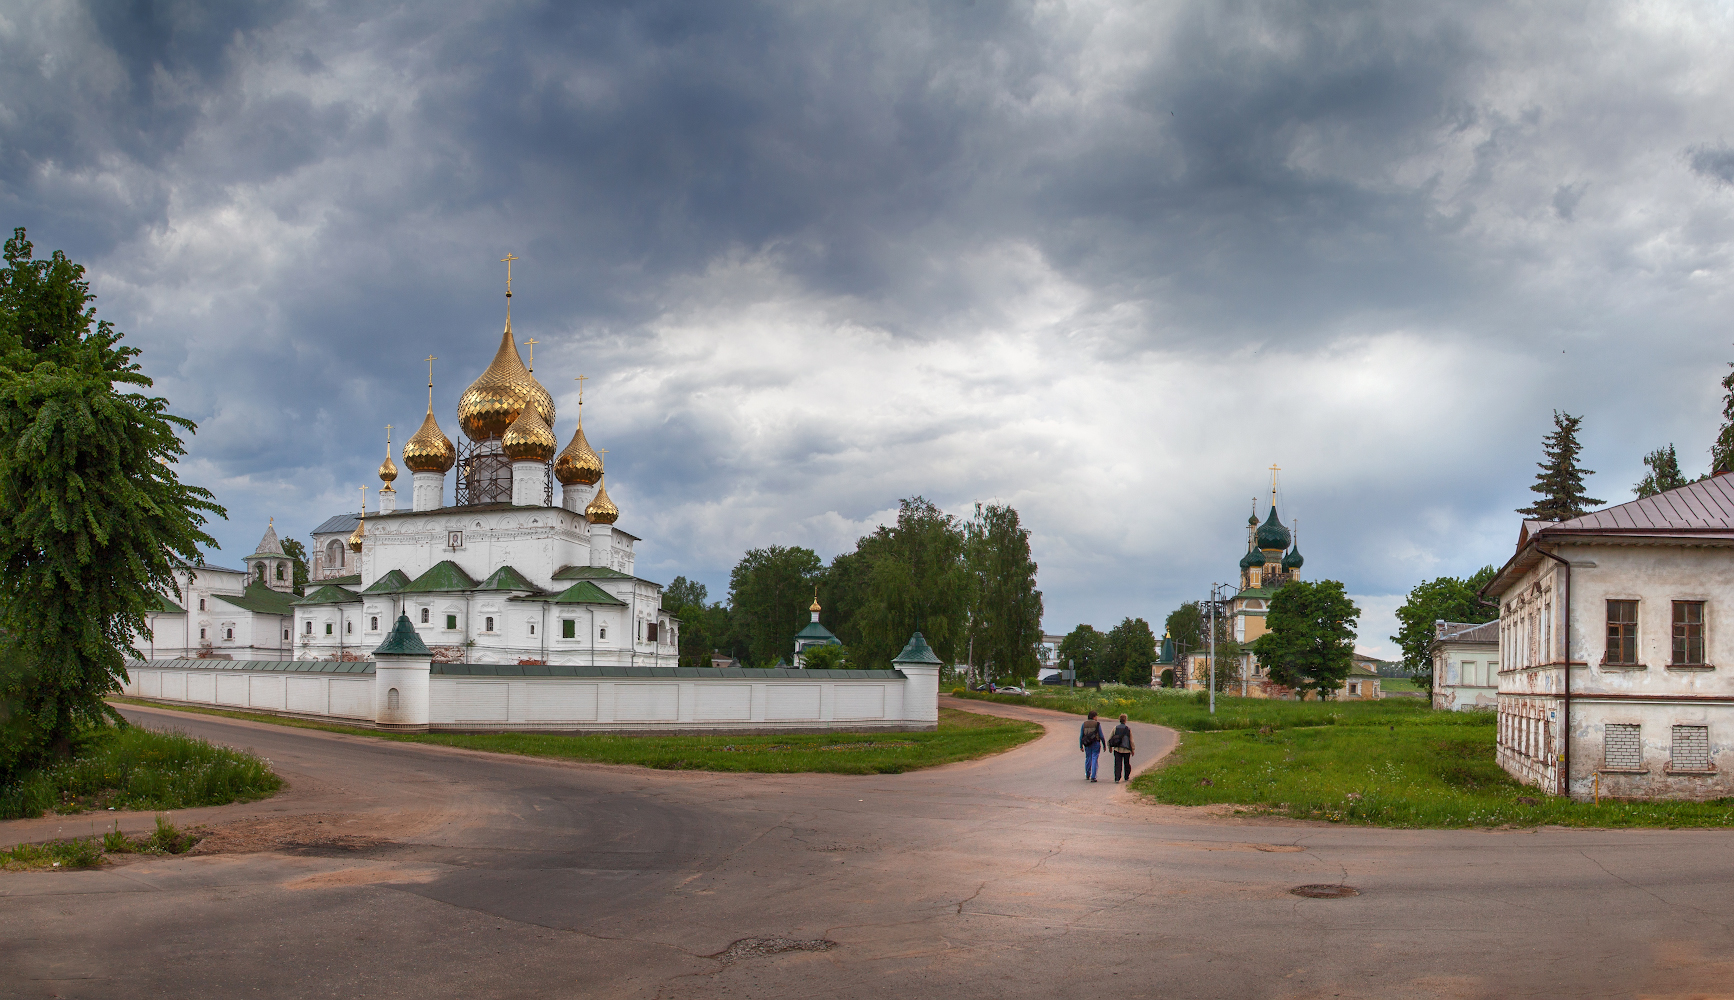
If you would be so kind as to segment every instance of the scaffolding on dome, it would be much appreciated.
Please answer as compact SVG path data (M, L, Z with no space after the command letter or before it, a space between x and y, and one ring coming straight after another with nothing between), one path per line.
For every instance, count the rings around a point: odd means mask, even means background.
M491 437L480 441L462 440L458 446L457 473L453 506L464 506L513 502L512 461L504 454L500 437ZM553 458L544 463L544 506L553 506Z

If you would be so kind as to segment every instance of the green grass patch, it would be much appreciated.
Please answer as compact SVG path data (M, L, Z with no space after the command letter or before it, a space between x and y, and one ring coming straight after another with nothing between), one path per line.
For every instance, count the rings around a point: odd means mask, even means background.
M898 773L1007 751L1042 734L1042 727L1032 723L941 708L936 732L798 733L763 735L577 735L530 733L388 733L364 728L260 714L183 706L168 706L118 697L113 701L304 728L361 735L388 741L424 743L520 755L685 770L776 773L815 772L854 774Z
M1429 694L1429 689L1419 686L1413 678L1391 677L1381 677L1379 681L1381 690L1386 693L1398 693Z
M63 868L71 869L99 867L107 854L177 855L187 852L202 839L198 834L181 831L163 816L157 816L155 831L144 836L128 837L117 827L105 833L84 838L69 838L38 844L22 844L0 852L0 870L10 871Z
M1240 697L1218 693L1215 714L1210 713L1206 692L1110 686L1098 691L1091 689L1047 688L1023 697L954 690L950 693L966 698L1054 709L1080 715L1093 709L1110 718L1124 713L1131 719L1189 731L1283 729L1301 726L1475 726L1488 724L1473 713L1436 713L1425 700L1404 698L1369 701L1294 701Z
M276 793L282 782L260 758L183 734L129 726L103 729L86 735L70 760L28 772L0 790L0 819L31 817L48 812L77 813L95 809L170 810L256 800Z
M1577 803L1518 784L1495 763L1495 727L1492 713L1428 713L1444 724L1343 725L1285 729L1192 733L1163 765L1134 779L1133 788L1165 803L1181 805L1244 804L1250 812L1343 823L1408 828L1442 828L1559 825L1589 827L1724 827L1734 825L1734 799L1714 802L1629 802Z

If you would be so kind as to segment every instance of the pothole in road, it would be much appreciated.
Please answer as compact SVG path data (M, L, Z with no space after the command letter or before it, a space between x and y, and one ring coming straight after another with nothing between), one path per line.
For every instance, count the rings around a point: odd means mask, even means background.
M1312 884L1294 887L1289 890L1291 894L1304 897L1325 899L1350 897L1359 895L1359 891L1355 888L1339 884Z
M824 939L795 939L780 937L758 937L741 939L735 942L722 952L712 957L726 965L745 959L798 951L827 951L837 946L835 942Z

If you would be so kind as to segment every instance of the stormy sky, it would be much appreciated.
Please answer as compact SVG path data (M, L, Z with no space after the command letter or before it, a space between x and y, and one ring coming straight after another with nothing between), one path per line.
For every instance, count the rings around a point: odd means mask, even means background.
M1299 520L1307 577L1341 579L1363 605L1362 648L1390 655L1391 610L1417 581L1507 559L1553 408L1582 415L1592 497L1627 501L1645 451L1673 442L1695 476L1719 427L1734 255L1734 13L1710 4L1000 3L252 3L0 3L0 223L88 265L100 315L124 330L175 411L200 424L181 472L229 508L212 563L238 563L271 518L297 536L376 485L385 426L418 423L432 353L440 425L456 437L455 399L491 358L503 320L503 256L516 254L513 320L571 435L579 373L589 376L585 423L648 578L697 577L719 598L742 551L771 543L812 547L828 560L917 493L962 516L976 501L1012 503L1032 530L1049 632L1164 614L1236 573L1248 510L1281 465L1281 517Z

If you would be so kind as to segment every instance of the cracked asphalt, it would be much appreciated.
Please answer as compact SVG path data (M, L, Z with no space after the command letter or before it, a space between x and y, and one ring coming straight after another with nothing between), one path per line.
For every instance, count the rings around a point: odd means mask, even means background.
M1140 801L1119 785L1084 782L1071 716L968 702L960 706L1049 722L1048 736L999 757L897 776L723 775L537 761L128 707L134 721L191 732L268 756L291 787L267 802L175 814L177 823L234 823L245 852L142 860L97 871L0 874L0 995L7 997L582 997L729 998L910 996L1032 998L1093 989L1124 997L1705 997L1734 995L1734 833L1719 831L1399 831L1232 819ZM0 824L0 843L87 832L77 818ZM1148 767L1175 739L1166 729L1138 726L1139 763ZM1292 886L1344 882L1362 893L1345 899L1300 899ZM145 828L151 816L121 816L123 828Z

